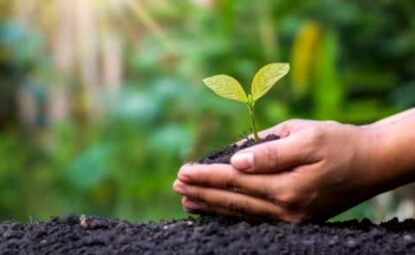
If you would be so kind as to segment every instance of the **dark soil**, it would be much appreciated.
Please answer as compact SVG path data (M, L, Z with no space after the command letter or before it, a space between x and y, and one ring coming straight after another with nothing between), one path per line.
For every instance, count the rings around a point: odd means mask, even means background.
M136 223L120 220L71 215L64 217L58 217L46 222L39 221L28 224L23 224L15 222L4 222L0 224L0 254L139 254L273 254L395 254L415 254L415 220L407 220L399 223L396 219L377 225L372 223L369 220L314 224L316 223L252 222L219 216L202 216L198 218L193 218L156 222ZM239 145L233 145L213 153L198 162L207 164L214 163L229 163L230 157L237 151L256 144L252 138ZM259 142L271 141L280 138L271 134Z
M260 140L256 143L255 140L251 138L247 138L244 142L239 145L235 144L233 144L219 150L213 152L209 154L203 158L198 161L198 163L203 164L209 164L218 163L229 164L230 162L230 158L237 152L241 150L252 146L258 144L270 141L279 139L279 136L272 134L271 134Z
M401 222L394 220L378 225L372 224L369 220L319 224L305 223L252 223L224 217L205 216L197 219L192 218L159 222L135 223L119 220L114 220L92 217L67 216L53 219L47 222L36 222L28 224L22 224L14 222L4 222L0 224L0 254L7 254L337 254L415 254L415 220L408 220Z

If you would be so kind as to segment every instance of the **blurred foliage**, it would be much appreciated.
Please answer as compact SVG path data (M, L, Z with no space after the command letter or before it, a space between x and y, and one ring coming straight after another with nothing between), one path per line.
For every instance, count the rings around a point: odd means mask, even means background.
M27 220L31 217L41 219L72 212L136 219L157 219L183 216L178 197L171 192L171 185L181 164L238 139L249 133L249 119L242 105L215 98L201 83L202 78L218 73L226 73L239 79L246 89L250 84L250 79L258 68L269 62L292 62L291 78L281 81L257 107L260 130L290 118L332 119L359 124L367 123L415 105L415 3L407 0L355 1L334 0L300 1L281 0L277 1L221 0L204 1L174 0L146 3L146 14L140 6L132 7L141 23L134 18L124 20L126 24L114 24L123 28L118 35L122 40L122 65L124 72L121 88L113 91L96 91L102 109L91 118L86 118L82 111L84 103L80 86L81 77L71 77L64 90L73 97L71 114L58 121L53 121L44 109L57 78L68 77L61 73L53 71L53 51L49 45L47 30L31 29L17 20L10 11L0 19L0 187L0 219ZM19 104L22 89L34 99L36 123L28 126L22 119ZM369 204L354 208L351 212L339 217L374 217ZM11 10L15 1L0 1L2 10Z

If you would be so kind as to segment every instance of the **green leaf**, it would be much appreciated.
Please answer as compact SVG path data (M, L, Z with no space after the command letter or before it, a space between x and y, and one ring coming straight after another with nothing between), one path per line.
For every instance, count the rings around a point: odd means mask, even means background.
M252 82L251 88L251 92L254 102L267 93L272 87L275 83L289 72L290 67L288 63L273 63L264 66L256 73Z
M204 79L203 81L205 85L209 88L216 94L225 98L245 103L248 101L246 94L242 87L238 81L232 77L227 75L216 75Z

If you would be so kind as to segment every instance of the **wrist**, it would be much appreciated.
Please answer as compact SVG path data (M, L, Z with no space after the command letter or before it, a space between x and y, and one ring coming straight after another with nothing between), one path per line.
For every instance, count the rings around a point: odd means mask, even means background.
M366 171L372 191L377 194L390 190L413 181L414 179L414 170L409 159L413 153L413 151L409 150L411 143L414 143L415 141L409 137L405 137L406 132L404 130L400 130L397 125L389 124L391 125L381 125L365 126L362 130L366 135L364 150Z
M387 176L384 176L384 164L381 162L383 158L381 148L382 146L383 130L366 125L359 127L359 135L356 142L357 146L356 161L355 169L360 173L356 181L360 184L358 188L362 190L363 193L372 196L384 191L382 183L386 181Z

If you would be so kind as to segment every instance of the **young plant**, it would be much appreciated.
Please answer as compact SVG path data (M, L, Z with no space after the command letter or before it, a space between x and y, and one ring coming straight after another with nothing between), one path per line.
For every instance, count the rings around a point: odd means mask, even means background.
M203 80L204 84L216 94L225 98L236 101L241 102L246 104L251 118L252 131L256 142L259 138L256 125L254 107L256 102L272 88L274 84L289 72L290 67L288 63L272 63L262 67L254 76L251 86L251 93L247 95L239 82L234 78L230 76L222 74L209 77Z

